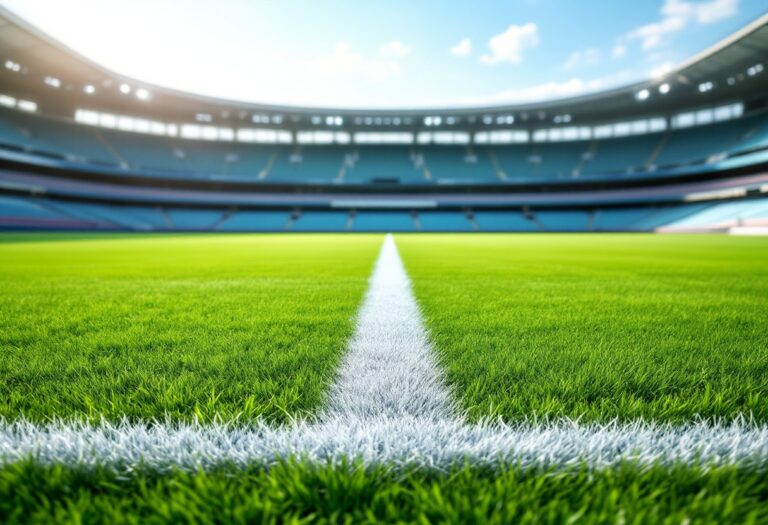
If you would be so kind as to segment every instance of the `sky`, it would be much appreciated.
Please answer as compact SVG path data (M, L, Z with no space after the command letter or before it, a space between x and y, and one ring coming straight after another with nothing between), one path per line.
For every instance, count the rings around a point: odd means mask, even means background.
M0 0L0 4L85 56L118 73L153 84L211 96L250 102L320 107L391 108L478 106L526 102L567 97L614 87L660 75L768 11L764 0L384 0L175 0Z

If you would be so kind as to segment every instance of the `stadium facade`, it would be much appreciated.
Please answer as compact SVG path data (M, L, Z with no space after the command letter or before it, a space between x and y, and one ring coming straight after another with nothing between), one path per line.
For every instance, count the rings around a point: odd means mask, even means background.
M507 106L413 110L365 110L302 108L251 104L181 93L122 76L87 60L0 7L0 229L252 231L721 231L748 232L768 225L768 14L661 77L608 91L567 99Z

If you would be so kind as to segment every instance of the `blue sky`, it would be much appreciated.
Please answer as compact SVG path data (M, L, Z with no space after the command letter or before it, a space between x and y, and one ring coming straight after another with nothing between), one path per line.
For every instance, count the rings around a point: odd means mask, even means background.
M84 55L120 73L152 83L208 95L254 102L333 107L435 107L497 104L557 98L608 88L657 75L709 46L766 12L765 0L535 0L502 1L392 0L343 1L291 0L267 1L252 0L184 1L160 0L0 0L0 3Z

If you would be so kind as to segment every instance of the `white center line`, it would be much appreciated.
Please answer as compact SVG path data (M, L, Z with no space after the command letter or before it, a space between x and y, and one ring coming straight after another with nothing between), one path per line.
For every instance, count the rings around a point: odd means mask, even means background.
M332 419L340 417L364 420L409 416L427 420L454 420L455 413L448 390L445 386L407 276L391 234L386 236L373 272L365 299L358 315L356 330L349 346L349 351L341 366L336 384L331 388L330 403L323 419Z

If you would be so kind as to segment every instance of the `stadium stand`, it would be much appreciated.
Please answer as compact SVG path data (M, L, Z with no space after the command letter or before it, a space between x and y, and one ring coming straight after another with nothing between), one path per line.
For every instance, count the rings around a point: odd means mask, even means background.
M0 8L0 56L20 66L0 71L0 228L154 231L489 231L702 231L763 222L765 213L758 204L768 191L768 75L764 62L768 52L768 14L664 77L586 96L511 106L430 110L366 110L277 107L200 97L144 84L97 66ZM56 76L62 89L54 89L44 80ZM58 56L56 65L40 57ZM138 99L139 89L152 95Z
M345 212L327 211L303 211L291 226L291 231L342 231L346 230L350 220L349 213Z

